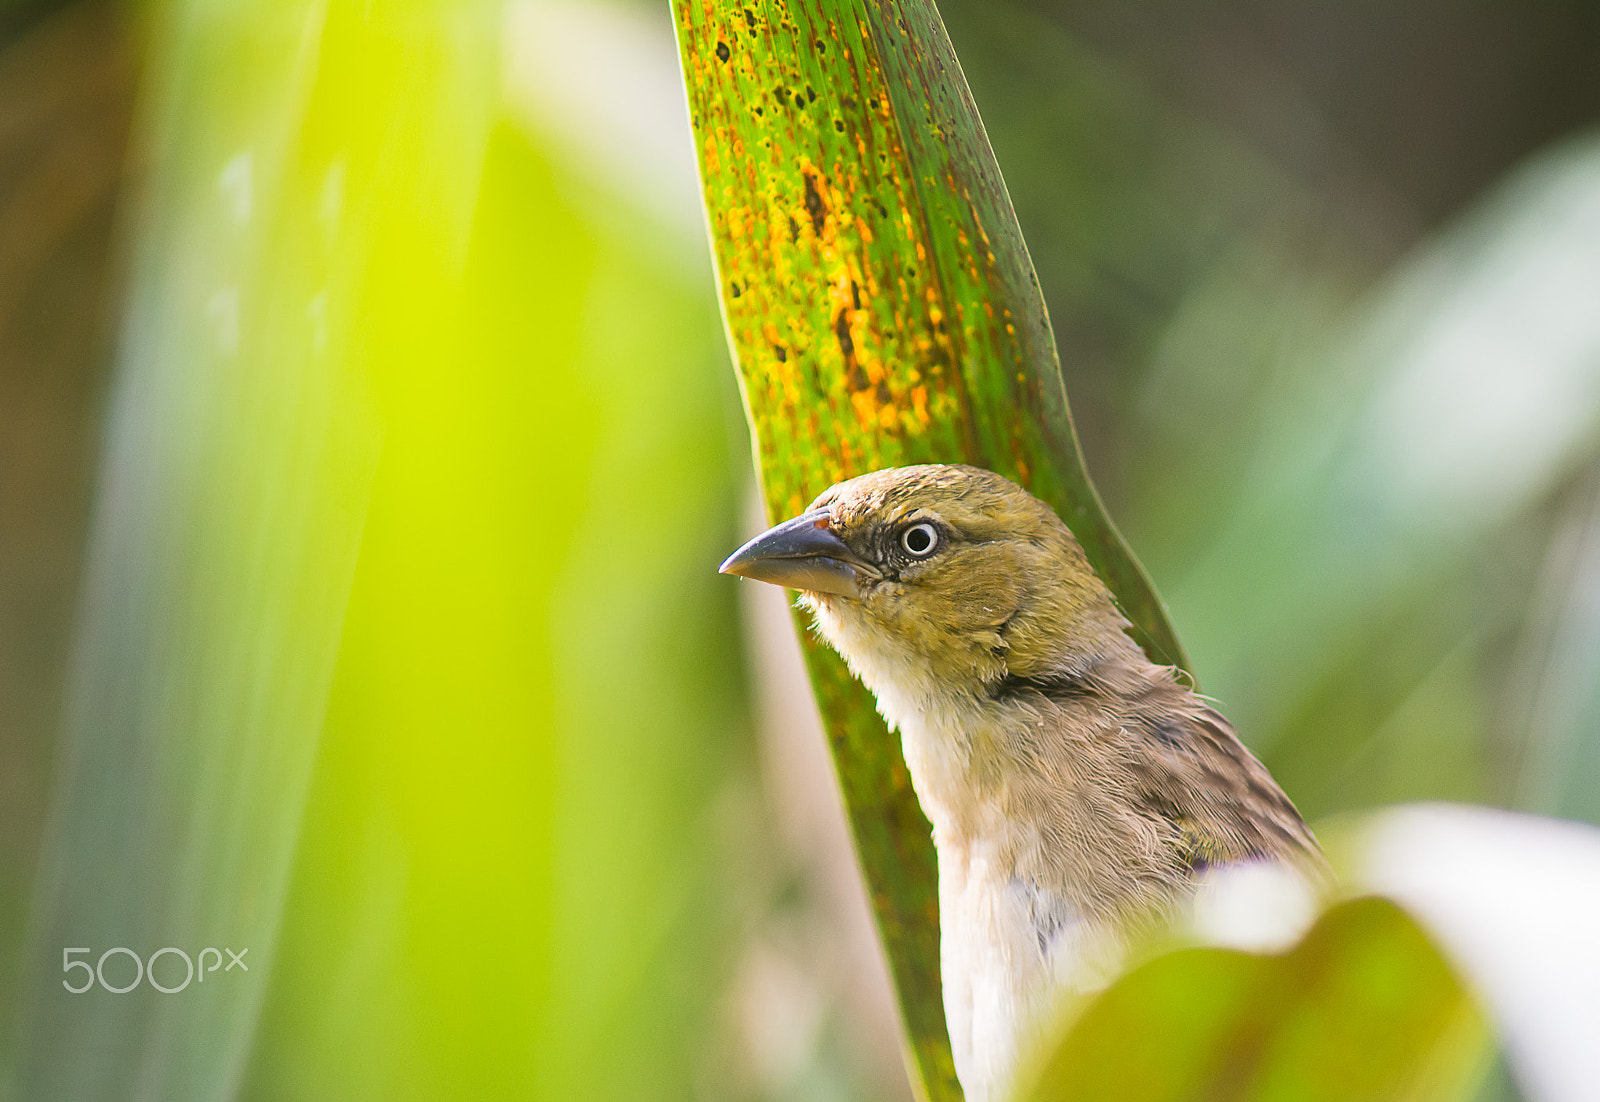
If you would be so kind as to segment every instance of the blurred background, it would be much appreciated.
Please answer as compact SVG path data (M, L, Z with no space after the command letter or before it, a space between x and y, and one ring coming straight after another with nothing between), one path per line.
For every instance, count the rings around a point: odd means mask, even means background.
M666 1L289 0L9 1L0 7L0 1074L12 1099L211 1098L906 1099L893 1011L780 594L717 577L714 564L757 525L746 432L718 318ZM940 6L993 141L1045 290L1091 475L1167 601L1200 678L1309 817L1436 797L1600 822L1600 6L1588 2L944 0ZM61 949L247 947L250 971L217 972L179 995L62 991ZM1482 1097L1518 1097L1502 1068Z

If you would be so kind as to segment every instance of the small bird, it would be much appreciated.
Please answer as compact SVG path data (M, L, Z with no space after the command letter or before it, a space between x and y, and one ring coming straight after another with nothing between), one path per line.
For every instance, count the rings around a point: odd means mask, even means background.
M751 540L723 563L720 571L795 589L821 635L874 694L885 721L899 733L915 792L932 826L938 861L943 997L956 1068L969 1102L1000 1102L1014 1089L1019 1069L1045 1039L1065 993L1090 991L1110 981L1129 947L1190 909L1209 874L1226 867L1257 862L1317 885L1325 867L1314 836L1268 772L1239 741L1229 722L1167 667L1150 662L1128 634L1130 625L1055 511L1004 476L966 465L924 465L877 471L830 487L804 513Z

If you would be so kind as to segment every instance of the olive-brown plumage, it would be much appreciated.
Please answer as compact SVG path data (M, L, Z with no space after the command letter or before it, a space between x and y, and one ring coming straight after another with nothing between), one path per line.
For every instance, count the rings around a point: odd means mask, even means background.
M931 465L878 471L828 489L803 515L750 541L722 569L799 589L819 631L874 693L886 721L900 732L909 769L938 849L945 1003L958 1070L971 1102L1002 1098L1063 990L1088 990L1107 979L1123 949L1142 927L1176 917L1210 869L1247 862L1269 863L1316 879L1322 864L1314 838L1269 774L1239 742L1227 721L1167 668L1150 662L1127 634L1128 624L1066 527L1049 507L1003 476L967 466Z

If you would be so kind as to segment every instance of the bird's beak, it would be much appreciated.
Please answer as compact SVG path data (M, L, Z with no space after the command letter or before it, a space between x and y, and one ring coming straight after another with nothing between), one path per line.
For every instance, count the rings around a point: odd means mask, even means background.
M720 573L737 575L795 589L855 598L860 596L863 585L879 578L878 571L854 552L829 529L829 512L821 510L805 514L780 524L751 540L729 557L720 567Z

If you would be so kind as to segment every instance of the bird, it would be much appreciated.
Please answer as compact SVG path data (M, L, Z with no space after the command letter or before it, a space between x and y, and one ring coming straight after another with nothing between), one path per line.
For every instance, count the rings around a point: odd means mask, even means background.
M1314 835L1268 771L1241 743L1229 722L1173 667L1152 662L1135 642L1127 619L1070 530L1051 507L999 473L968 465L932 464L878 470L829 487L805 511L752 539L721 564L721 572L795 589L816 630L874 695L880 714L899 738L915 793L929 822L937 855L942 994L956 1072L969 1102L1003 1102L1048 1038L1067 994L1093 992L1114 978L1133 945L1190 911L1217 870L1259 866L1279 871L1310 890L1327 879L1327 867Z

